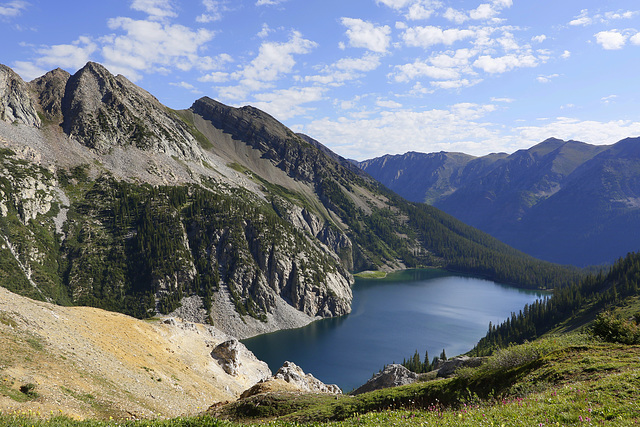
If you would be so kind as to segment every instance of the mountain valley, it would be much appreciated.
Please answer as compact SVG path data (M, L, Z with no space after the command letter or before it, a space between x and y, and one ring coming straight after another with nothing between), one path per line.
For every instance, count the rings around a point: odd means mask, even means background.
M39 401L41 411L55 410L55 405L71 405L67 415L82 417L155 417L197 413L209 405L235 399L252 384L271 375L260 362L243 353L241 365L248 370L235 376L224 370L212 352L220 344L278 330L301 327L319 319L347 315L352 308L354 273L388 272L416 267L442 269L530 289L561 289L584 278L583 271L536 259L428 204L407 201L311 137L295 133L264 112L251 106L234 108L204 96L186 110L171 110L143 89L96 63L89 63L73 75L59 69L26 83L8 67L0 66L0 285L0 339L6 352L0 354L0 372L7 381L2 390L4 410L22 410ZM594 171L615 171L622 154L633 159L634 139L604 148L549 140L530 153L518 153L521 164L544 163L550 172L521 178L508 155L497 154L478 159L456 154L433 155L429 200L437 205L445 193L453 200L465 181L488 186L509 175L524 188L535 187L538 201L552 202L551 194L562 194L566 180L585 194L602 182ZM626 181L616 180L622 190L614 194L619 203L631 206L636 201L625 189L636 187L631 168ZM469 192L467 210L495 208ZM124 391L115 391L125 377L140 380ZM422 177L404 184L415 189ZM554 153L567 150L571 161ZM521 200L521 193L504 200ZM40 398L28 394L34 387Z

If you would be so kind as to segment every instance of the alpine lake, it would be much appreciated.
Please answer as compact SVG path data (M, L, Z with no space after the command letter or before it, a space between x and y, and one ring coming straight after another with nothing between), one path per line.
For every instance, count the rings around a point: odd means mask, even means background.
M466 353L487 333L489 322L499 324L528 304L544 296L544 292L519 289L478 278L455 275L442 270L416 269L393 273L382 279L369 279L357 278L353 290L352 313L342 317L318 320L303 328L280 331L251 338L242 341L258 358L266 362L274 373L288 360L327 384L337 384L346 393L362 385L387 364L400 363L418 351L422 361L428 349L430 361L444 350L449 357Z

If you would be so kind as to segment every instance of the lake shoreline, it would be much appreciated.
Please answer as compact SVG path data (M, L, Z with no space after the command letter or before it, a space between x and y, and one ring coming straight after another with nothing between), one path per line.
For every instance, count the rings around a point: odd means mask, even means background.
M448 356L467 353L486 333L489 322L497 324L539 297L539 291L520 289L479 278L453 274L445 269L406 269L387 274L383 279L358 278L353 286L354 296L352 313L341 317L317 320L304 327L257 336L243 341L256 356L268 363L272 370L277 370L285 360L292 361L325 383L335 383L344 390L350 390L363 384L384 365L411 357L417 349L423 355L426 348L432 356L439 354L444 347Z

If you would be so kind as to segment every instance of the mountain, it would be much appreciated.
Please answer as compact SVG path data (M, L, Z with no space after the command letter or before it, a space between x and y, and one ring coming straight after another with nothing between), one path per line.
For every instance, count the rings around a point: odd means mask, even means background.
M637 153L640 148L640 139L629 138L611 146L596 146L574 141L565 141L551 138L527 150L520 150L510 155L494 154L478 158L454 153L421 154L410 153L400 156L387 156L358 163L362 168L384 184L410 200L430 203L461 220L488 233L506 243L535 257L558 263L580 266L606 264L637 249L638 235L635 230L640 230L640 206L637 202L640 189L640 164ZM439 163L432 159L442 159Z
M562 285L579 277L575 271L535 260L431 207L405 201L312 138L296 134L264 112L250 106L233 108L206 97L196 100L189 109L177 111L167 108L149 93L98 64L91 62L73 75L56 69L27 84L7 67L0 68L0 212L0 284L14 292L37 299L70 305L88 305L143 318L159 314L172 314L194 322L209 323L239 338L280 329L302 326L318 318L344 315L351 310L353 271L431 266L466 272L525 287L548 288Z

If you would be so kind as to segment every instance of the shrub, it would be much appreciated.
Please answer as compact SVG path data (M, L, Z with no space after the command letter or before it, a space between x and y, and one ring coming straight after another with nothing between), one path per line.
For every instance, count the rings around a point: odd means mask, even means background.
M609 342L628 344L640 344L640 328L637 324L620 318L608 312L603 312L598 315L593 324L591 331L593 335Z
M23 385L20 387L20 392L21 392L26 395L33 398L37 397L37 393L35 391L36 385L32 383L28 383Z

